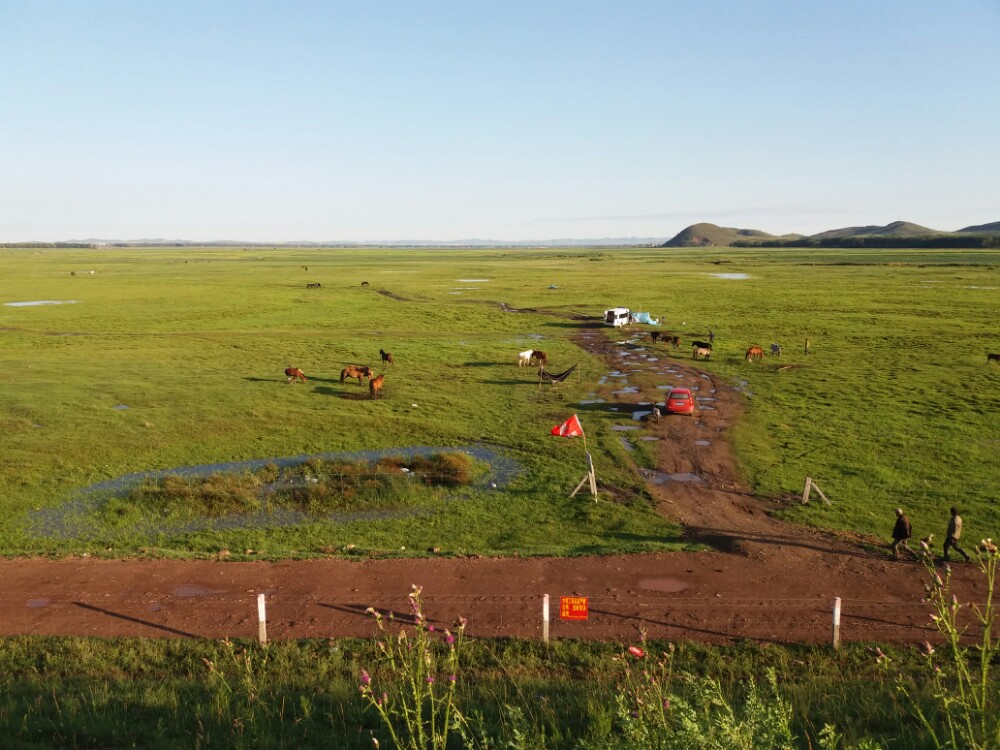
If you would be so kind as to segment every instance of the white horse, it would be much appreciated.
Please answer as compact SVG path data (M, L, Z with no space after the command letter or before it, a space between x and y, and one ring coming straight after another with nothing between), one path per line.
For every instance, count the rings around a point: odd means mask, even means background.
M521 367L529 365L534 350L525 350L527 351L520 352L518 356L518 366Z
M693 359L709 359L712 353L712 349L708 348L701 347L697 347L693 349Z

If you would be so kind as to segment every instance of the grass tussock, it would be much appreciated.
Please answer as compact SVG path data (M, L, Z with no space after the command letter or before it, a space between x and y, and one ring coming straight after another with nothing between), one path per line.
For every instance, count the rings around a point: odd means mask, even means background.
M473 460L463 453L438 453L414 458L386 457L375 462L314 459L283 469L271 463L254 472L218 472L202 477L169 476L145 480L124 498L112 505L112 513L123 515L131 508L167 515L189 515L216 518L234 514L259 512L277 508L286 508L312 514L340 511L404 507L428 496L424 489L453 488L470 485L474 476Z

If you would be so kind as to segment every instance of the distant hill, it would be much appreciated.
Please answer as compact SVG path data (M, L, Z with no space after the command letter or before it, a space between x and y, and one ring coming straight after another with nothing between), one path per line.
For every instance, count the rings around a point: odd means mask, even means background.
M809 236L810 239L819 240L872 236L897 237L907 237L926 236L942 234L942 232L909 222L897 221L884 226L874 226L853 227L831 230Z
M726 228L710 223L699 223L686 228L665 243L661 247L729 246L738 241L746 241L750 239L777 239L776 236L757 230L748 229Z
M1000 233L1000 221L979 225L970 226L956 231L960 233L976 233L980 234L985 233Z

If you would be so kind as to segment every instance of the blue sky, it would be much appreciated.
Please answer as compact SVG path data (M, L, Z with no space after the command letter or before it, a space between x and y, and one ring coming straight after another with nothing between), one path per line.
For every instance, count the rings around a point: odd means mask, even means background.
M1000 218L1000 2L911 0L714 2L707 0L337 2L0 0L0 241L164 237L196 240L333 241L669 237L696 220L782 233L905 220L948 231Z

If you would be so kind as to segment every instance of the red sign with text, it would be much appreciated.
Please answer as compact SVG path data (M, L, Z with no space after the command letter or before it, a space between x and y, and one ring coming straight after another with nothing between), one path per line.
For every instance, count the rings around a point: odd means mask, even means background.
M560 599L560 619L565 620L588 620L588 598L577 596L562 596Z

